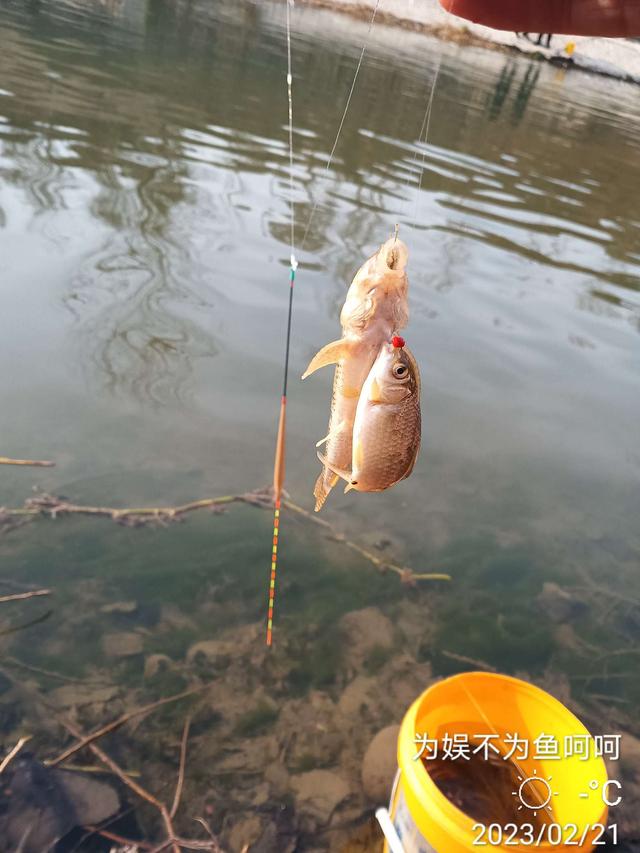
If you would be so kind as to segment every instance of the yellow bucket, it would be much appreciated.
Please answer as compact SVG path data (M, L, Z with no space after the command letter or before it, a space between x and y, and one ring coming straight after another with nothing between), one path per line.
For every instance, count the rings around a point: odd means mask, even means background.
M433 781L419 755L427 738L432 748L455 736L476 744L479 737L496 745L502 758L512 749L514 734L529 745L527 757L522 743L516 762L520 784L511 794L518 798L515 807L524 820L534 806L527 795L527 785L534 785L539 793L548 793L547 823L543 834L528 846L549 851L590 851L603 835L608 813L605 796L607 774L604 760L595 754L595 741L581 722L562 704L544 691L524 681L492 673L472 672L448 678L433 685L416 700L405 715L398 739L398 772L389 810L389 832L384 851L402 850L406 853L469 853L473 851L514 851L514 841L498 824L482 825L453 804ZM516 838L515 845L521 849L526 846ZM553 743L558 745L558 756L553 755Z

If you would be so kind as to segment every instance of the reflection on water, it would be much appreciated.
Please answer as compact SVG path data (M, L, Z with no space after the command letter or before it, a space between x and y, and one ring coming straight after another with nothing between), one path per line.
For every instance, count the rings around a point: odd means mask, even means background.
M109 235L105 243L86 260L78 272L74 288L65 295L65 302L77 317L87 349L93 352L93 363L105 377L108 389L130 391L137 397L161 402L170 393L178 394L191 372L191 363L195 357L214 356L217 350L212 334L196 322L180 315L180 304L186 302L204 309L212 308L210 301L197 296L188 285L188 233L181 233L180 220L181 206L188 204L181 174L170 161L158 164L145 157L143 175L136 175L137 169L118 166L106 169L96 176L100 187L90 207L92 214L107 225Z
M202 735L198 790L212 790L223 834L260 798L280 834L312 847L316 831L297 796L297 774L322 765L348 779L355 812L364 807L357 769L372 732L398 718L426 679L458 669L462 657L535 679L571 703L596 727L636 731L640 578L638 574L640 253L638 107L636 88L503 54L376 26L330 174L324 170L368 24L309 8L294 9L294 196L298 244L315 205L296 290L291 376L300 375L313 352L335 337L345 286L362 260L399 222L410 251L411 323L406 334L424 372L425 448L413 476L386 495L334 497L325 516L351 537L416 568L451 572L454 586L407 591L299 522L288 521L283 543L279 654L264 670L254 650L263 614L268 518L245 508L216 520L200 518L167 530L127 530L81 519L25 527L0 540L5 574L57 588L57 609L49 620L11 636L10 654L37 667L79 677L107 669L117 694L161 692L194 668L193 644L222 636L239 647L225 676L214 668L221 701L216 737ZM0 245L3 256L0 394L1 453L56 458L57 470L3 472L2 502L21 503L32 484L86 503L146 506L249 490L269 480L281 370L288 263L288 165L282 4L193 0L43 0L26 4L14 0L0 11ZM291 386L288 486L298 502L309 507L317 465L313 445L326 421L330 376ZM220 746L244 729L237 702L258 691L263 756L279 741L291 780L263 782L264 760L246 750L241 759L256 775L243 777ZM139 631L145 654L113 662L101 643L102 633ZM299 719L340 732L333 741L284 743L284 731ZM416 141L440 52L442 62L427 145ZM145 682L144 667L155 653L170 659L168 681ZM284 816L276 809L285 794L295 807ZM101 608L122 601L136 604L129 612Z

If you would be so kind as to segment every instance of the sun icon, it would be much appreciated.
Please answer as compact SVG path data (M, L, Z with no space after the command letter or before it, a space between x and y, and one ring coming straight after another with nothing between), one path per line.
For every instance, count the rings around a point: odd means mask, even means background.
M533 774L525 778L518 775L517 778L520 784L516 791L512 791L512 795L518 798L521 804L518 807L518 811L526 808L533 811L533 817L537 816L538 811L546 810L553 817L553 813L550 803L553 796L558 796L558 792L552 790L551 785L552 775L545 778L537 776L537 772L534 768Z

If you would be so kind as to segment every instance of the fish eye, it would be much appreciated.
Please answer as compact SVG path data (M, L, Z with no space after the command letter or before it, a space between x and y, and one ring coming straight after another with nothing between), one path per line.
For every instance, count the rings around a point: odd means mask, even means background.
M392 371L395 378L402 379L407 376L408 370L407 366L402 363L398 363L394 365Z

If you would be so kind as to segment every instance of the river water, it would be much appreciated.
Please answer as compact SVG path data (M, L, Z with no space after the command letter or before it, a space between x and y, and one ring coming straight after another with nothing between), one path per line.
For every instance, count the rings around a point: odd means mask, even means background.
M298 271L294 309L289 410L287 488L296 504L309 511L318 468L314 445L327 426L331 373L297 381L313 353L339 334L338 316L346 286L360 263L399 225L409 250L411 320L405 334L423 372L424 445L412 478L383 495L332 494L323 514L338 537L298 513L283 513L274 652L265 657L263 638L271 538L270 512L238 504L222 515L194 511L180 525L137 529L83 516L36 520L0 538L5 591L30 584L54 589L53 598L2 605L5 629L45 620L2 637L8 674L88 728L205 676L215 683L195 739L185 814L204 815L233 851L263 835L263 850L339 848L344 836L366 818L359 763L375 730L395 721L431 678L480 666L529 678L571 705L595 731L627 731L628 802L637 797L640 763L638 640L640 636L640 213L640 104L636 87L505 53L376 25L330 171L325 168L368 24L304 6L293 10L294 196L298 245L312 209L317 204ZM288 159L283 6L271 4L109 0L8 2L0 7L0 249L2 260L0 455L55 460L55 469L1 468L0 504L18 508L37 489L79 504L117 507L174 505L204 497L245 493L270 482L279 401L288 293ZM183 705L127 738L129 767L150 759L148 785L175 774ZM6 689L2 721L7 744L27 728L46 757L62 747L62 729L41 730L31 702ZM342 536L392 563L453 578L407 586L340 541ZM348 790L329 818L308 795L304 775L319 770L333 793L339 780ZM71 695L70 686L95 676L109 683L110 699ZM416 141L438 65L428 143ZM632 806L619 820L628 837L639 831ZM194 643L217 640L198 657Z

